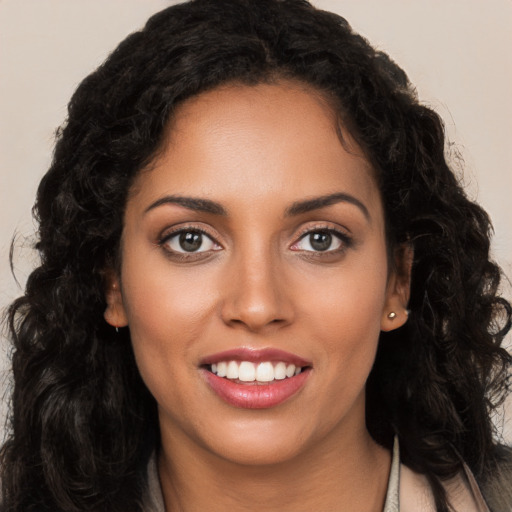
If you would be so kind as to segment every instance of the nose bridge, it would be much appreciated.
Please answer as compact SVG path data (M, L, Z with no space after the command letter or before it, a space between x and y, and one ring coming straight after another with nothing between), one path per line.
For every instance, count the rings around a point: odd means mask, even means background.
M271 244L265 243L256 237L252 237L252 239L235 250L230 265L229 277L230 281L225 299L223 315L225 322L238 325L242 324L252 331L261 330L264 326L288 323L291 319L291 305L283 289L283 275L278 251L273 250Z

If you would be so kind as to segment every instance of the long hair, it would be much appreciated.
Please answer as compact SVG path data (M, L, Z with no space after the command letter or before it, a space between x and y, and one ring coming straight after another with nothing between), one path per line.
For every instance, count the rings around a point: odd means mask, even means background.
M103 321L105 273L119 264L119 249L126 200L135 176L157 153L178 103L226 83L257 84L289 79L307 84L328 97L343 126L361 147L373 167L383 200L389 248L396 250L408 243L414 250L409 322L401 329L381 335L377 357L367 385L367 428L378 442L389 447L395 433L400 436L402 461L430 479L439 511L449 510L441 482L459 472L463 459L481 480L491 471L494 459L493 425L489 416L505 397L511 356L499 345L510 326L511 306L497 295L501 271L489 258L491 225L487 213L467 198L445 159L444 125L434 111L420 104L403 70L352 30L342 17L316 9L304 0L198 0L168 8L153 16L142 30L125 39L102 66L83 81L70 101L67 121L60 130L52 164L39 186L34 212L39 225L37 247L42 261L28 279L25 294L11 305L9 313L14 379L9 436L0 457L4 512L61 511L141 511L140 499L145 488L144 469L159 436L155 401L145 387L136 368L128 328L118 334Z

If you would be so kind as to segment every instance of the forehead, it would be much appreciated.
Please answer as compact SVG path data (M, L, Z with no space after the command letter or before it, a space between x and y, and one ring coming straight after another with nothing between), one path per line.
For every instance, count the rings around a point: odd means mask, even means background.
M357 194L363 202L376 203L380 209L380 199L372 169L360 148L343 128L343 143L339 136L340 123L335 112L323 94L295 82L282 82L275 84L262 84L254 86L230 85L201 94L186 101L177 109L158 155L150 167L139 175L134 188L135 196L147 202L158 199L157 195L178 194L199 196L225 202L253 201L255 206L263 206L270 201L292 202L308 196L323 195L339 191Z

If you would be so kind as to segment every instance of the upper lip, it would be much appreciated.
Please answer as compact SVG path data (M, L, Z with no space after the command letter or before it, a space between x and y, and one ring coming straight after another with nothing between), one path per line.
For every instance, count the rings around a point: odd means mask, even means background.
M279 349L273 348L256 349L248 347L241 347L212 354L205 357L201 360L201 365L208 365L215 364L222 361L247 361L255 363L264 362L284 362L288 364L293 364L298 367L303 367L312 366L312 363L296 355Z

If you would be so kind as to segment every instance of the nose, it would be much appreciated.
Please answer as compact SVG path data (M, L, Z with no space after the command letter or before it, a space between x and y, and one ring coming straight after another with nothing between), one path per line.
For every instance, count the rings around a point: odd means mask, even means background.
M253 252L249 254L241 254L229 263L229 271L224 284L224 298L222 308L222 319L228 326L244 328L252 332L259 332L277 328L290 324L293 320L294 312L291 290L286 286L283 270L280 268L279 257L263 251Z

